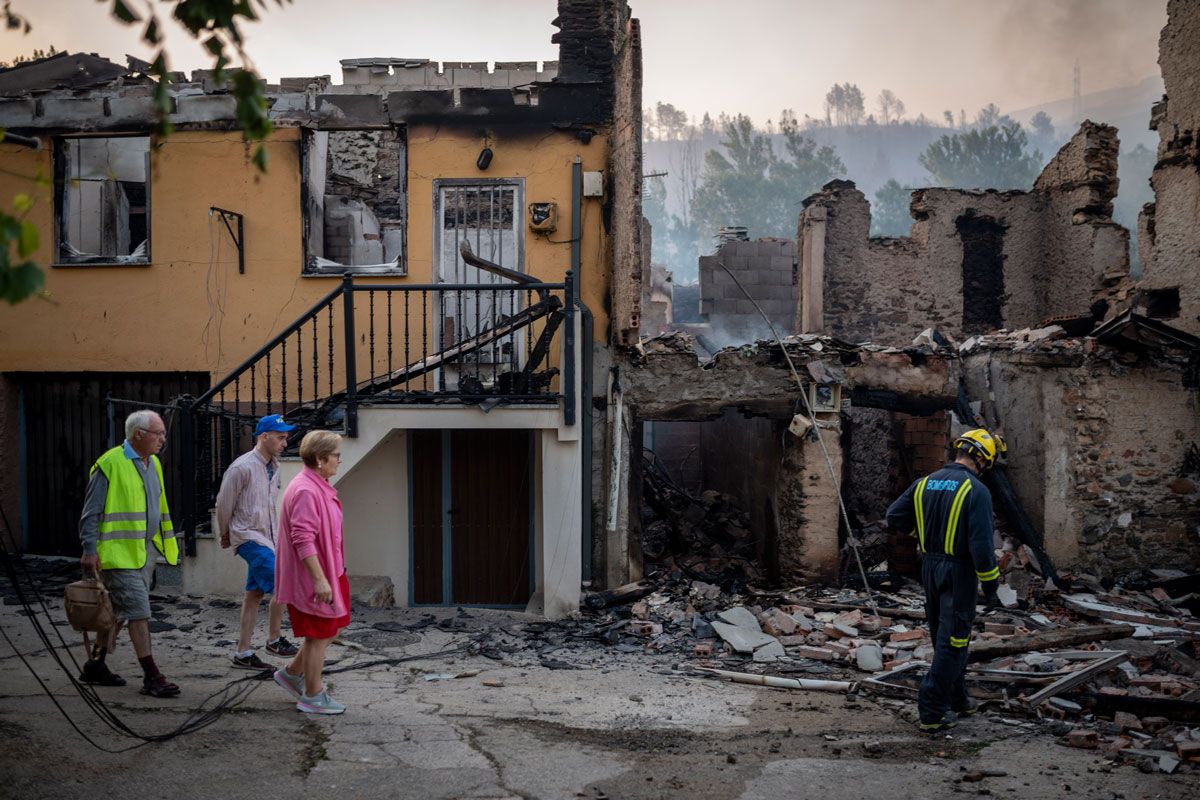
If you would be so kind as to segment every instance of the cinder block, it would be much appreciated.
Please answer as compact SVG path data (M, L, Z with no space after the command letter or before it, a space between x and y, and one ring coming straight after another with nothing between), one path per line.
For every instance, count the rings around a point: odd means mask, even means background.
M178 98L176 112L169 117L173 123L193 123L228 120L236 118L236 101L231 95L200 95L196 96Z
M36 102L32 99L6 99L0 101L0 127L9 128L21 128L33 126L36 110Z
M452 87L459 88L484 88L484 77L487 73L480 70L470 69L446 69L445 72Z
M351 85L366 84L370 83L370 73L368 69L355 67L342 67L342 83L345 85Z
M61 124L80 125L99 122L104 115L104 103L102 98L53 98L47 97L40 100L41 106L40 123L57 125Z
M112 97L105 100L105 108L109 123L121 123L142 122L149 123L155 120L157 116L157 108L152 98L144 97Z

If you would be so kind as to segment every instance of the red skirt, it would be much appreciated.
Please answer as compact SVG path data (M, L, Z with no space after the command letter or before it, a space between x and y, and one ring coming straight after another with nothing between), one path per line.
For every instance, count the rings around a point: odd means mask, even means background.
M292 604L287 605L293 634L298 637L321 639L327 639L335 637L340 630L348 625L350 621L350 616L349 612L340 617L326 617L309 614L300 610ZM344 572L338 580L335 590L341 597L346 599L348 608L350 594L348 578Z

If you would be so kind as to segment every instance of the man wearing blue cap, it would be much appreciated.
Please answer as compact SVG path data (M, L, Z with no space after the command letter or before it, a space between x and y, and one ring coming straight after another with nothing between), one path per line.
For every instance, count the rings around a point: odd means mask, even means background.
M216 501L216 517L221 546L225 548L234 547L237 554L246 561L248 568L246 591L241 610L239 641L232 661L235 668L263 670L272 668L255 654L251 644L259 606L264 596L274 594L275 558L279 496L281 489L278 459L287 446L288 434L295 426L286 424L280 414L259 418L255 431L255 447L235 460L225 473ZM299 649L281 634L283 607L272 598L269 607L267 651L278 656L293 657Z

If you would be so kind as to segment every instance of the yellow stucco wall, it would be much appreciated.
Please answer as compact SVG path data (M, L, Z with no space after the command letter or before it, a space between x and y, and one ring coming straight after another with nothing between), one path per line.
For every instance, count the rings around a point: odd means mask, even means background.
M50 267L45 270L49 301L32 300L15 307L0 307L0 371L206 371L219 379L337 284L337 277L301 277L302 245L298 130L276 131L267 144L271 168L261 175L248 162L249 151L238 133L210 131L175 132L154 154L151 171L151 267ZM576 155L582 156L585 171L605 169L607 138L598 135L586 146L564 131L491 135L495 158L486 173L474 166L482 141L476 132L423 125L408 130L408 276L404 278L362 278L373 283L423 283L432 281L433 181L438 178L525 178L525 201L557 201L560 228L548 238L526 234L525 271L546 281L561 281L570 259L570 167ZM596 340L603 342L607 327L605 296L611 273L599 199L584 200L582 248L583 298L596 316ZM20 175L51 174L51 155L0 144L0 202L34 187ZM207 214L211 205L245 213L246 274L238 275L235 247L218 219ZM53 201L48 191L37 191L37 204L31 215L43 233L37 263L47 265L52 257Z

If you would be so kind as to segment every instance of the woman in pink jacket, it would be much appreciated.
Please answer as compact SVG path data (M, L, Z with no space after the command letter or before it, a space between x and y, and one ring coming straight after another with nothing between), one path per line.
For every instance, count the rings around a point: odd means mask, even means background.
M289 484L282 497L275 581L277 603L286 604L294 635L304 637L302 646L291 663L273 673L275 681L295 698L297 711L319 714L342 714L346 707L332 699L321 679L326 649L337 633L349 623L350 594L344 563L342 509L335 490L329 481L339 468L341 436L330 431L316 430L306 434L300 445L300 456L306 466Z

